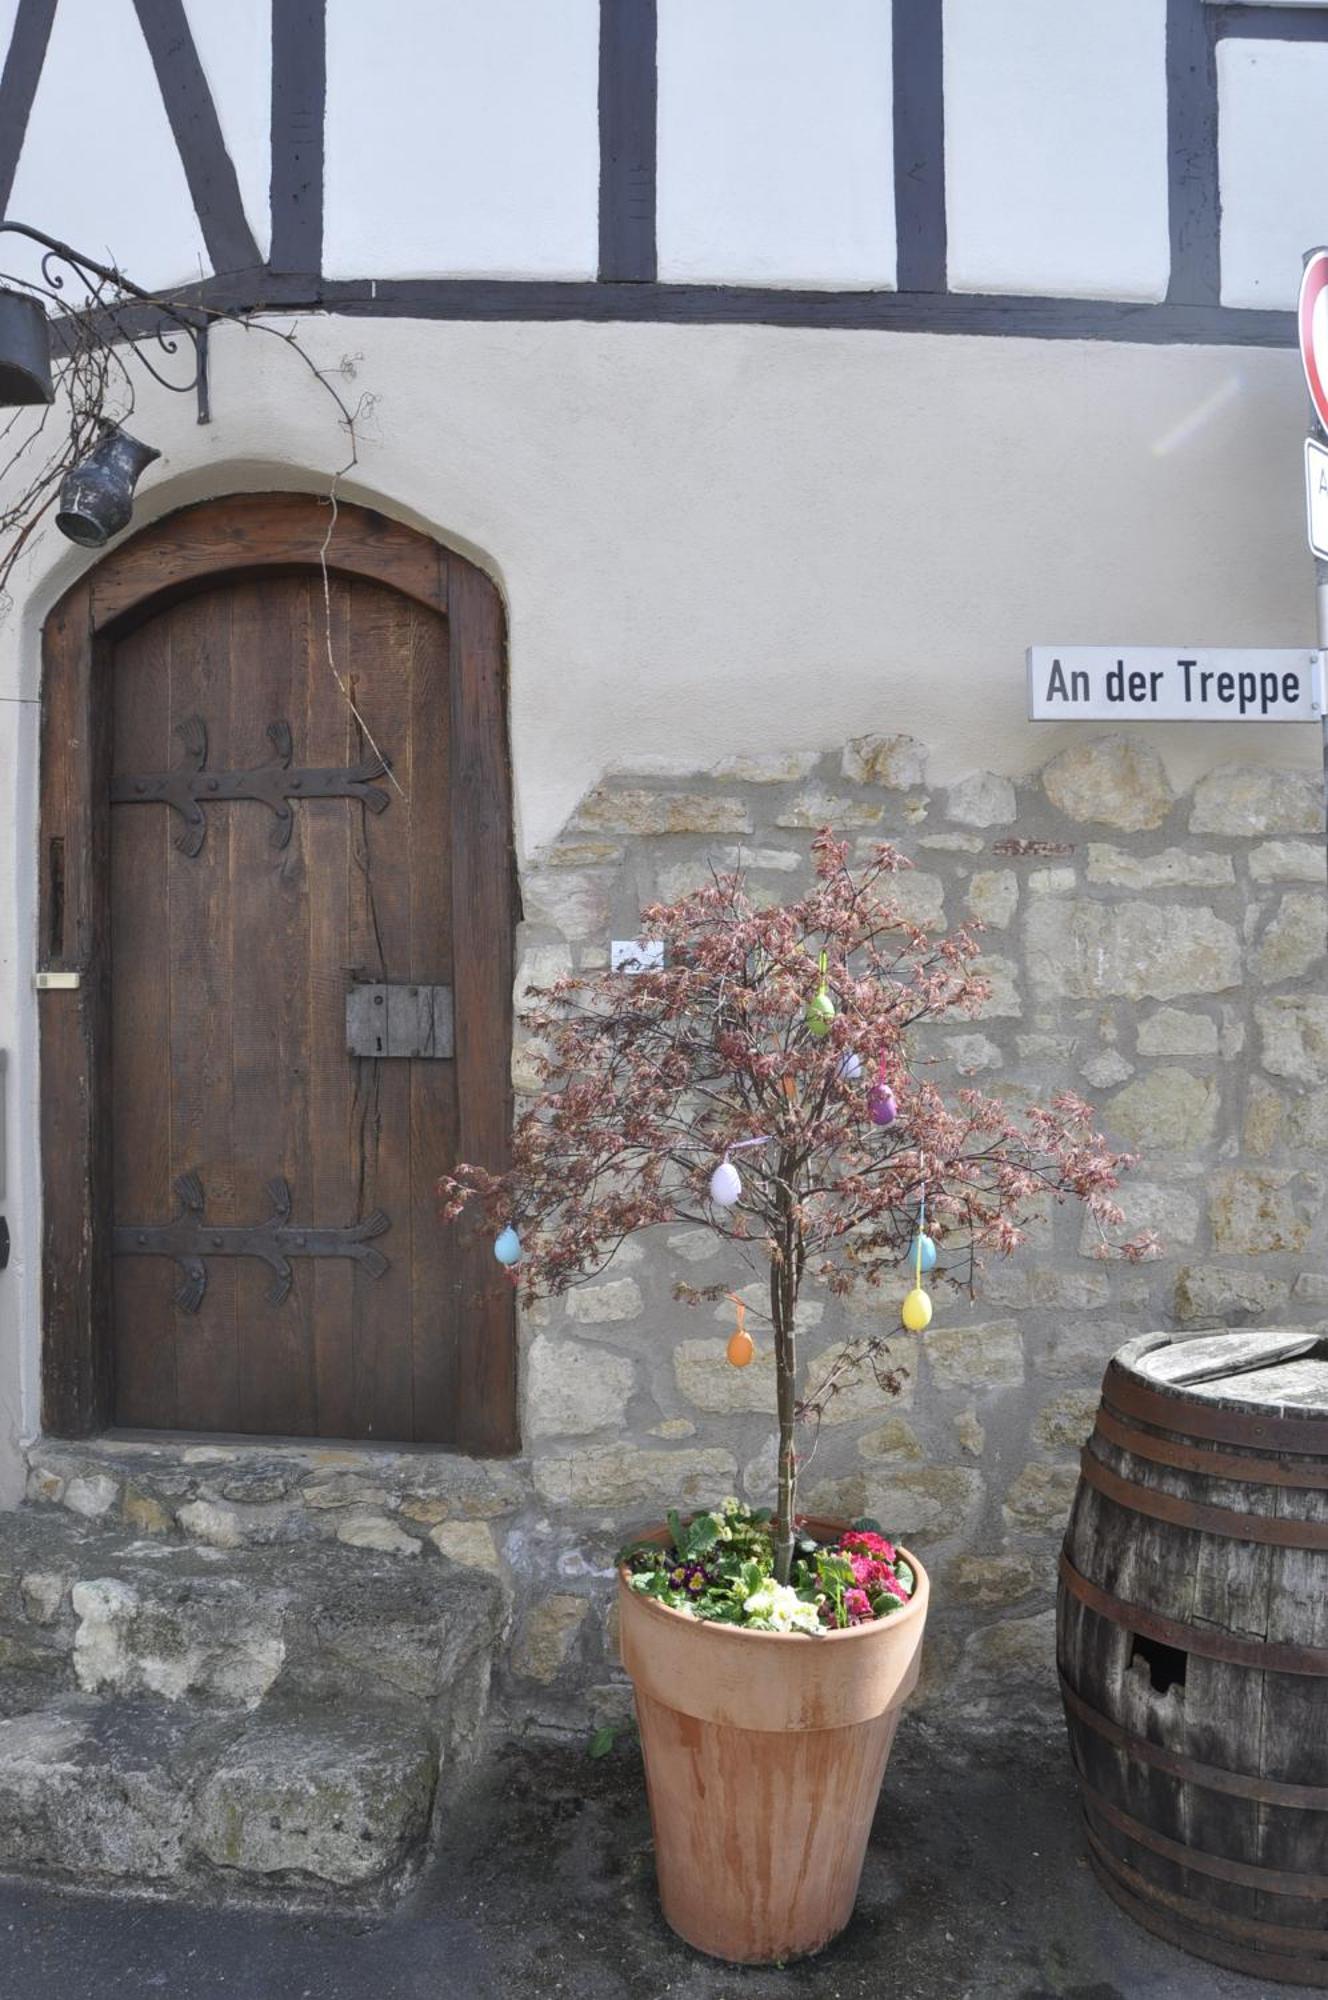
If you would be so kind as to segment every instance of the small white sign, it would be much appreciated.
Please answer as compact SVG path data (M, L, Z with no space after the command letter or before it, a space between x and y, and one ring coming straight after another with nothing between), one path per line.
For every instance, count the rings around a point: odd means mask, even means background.
M1328 560L1328 448L1311 438L1306 438L1304 450L1305 464L1308 542L1312 553L1323 560Z
M1033 720L1090 720L1298 722L1319 721L1323 713L1323 671L1321 655L1308 650L1081 646L1035 646L1028 648L1029 714Z

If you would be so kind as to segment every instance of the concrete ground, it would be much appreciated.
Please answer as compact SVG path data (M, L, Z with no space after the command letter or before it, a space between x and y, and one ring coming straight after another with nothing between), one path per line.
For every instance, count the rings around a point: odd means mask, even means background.
M699 1958L670 1934L657 1911L639 1759L629 1743L594 1763L578 1747L524 1742L499 1753L472 1790L427 1878L391 1918L375 1923L96 1900L0 1882L0 2000L106 2000L159 1993L182 2000L523 2000L562 1995L584 2000L994 2000L1247 2000L1296 1990L1227 1974L1177 1953L1132 1926L1097 1889L1085 1861L1063 1743L1057 1736L964 1746L906 1719L890 1768L856 1915L843 1937L819 1959L778 1970L736 1970Z

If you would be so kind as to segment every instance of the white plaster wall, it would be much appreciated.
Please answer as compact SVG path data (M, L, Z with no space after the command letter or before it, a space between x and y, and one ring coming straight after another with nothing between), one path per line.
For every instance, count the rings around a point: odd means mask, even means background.
M1218 43L1219 155L1221 198L1221 293L1224 304L1251 307L1293 307L1296 301L1304 252L1328 238L1328 130L1323 113L1328 97L1328 46L1224 39Z
M598 252L598 0L560 0L553 7L524 0L376 0L331 0L327 10L325 268L330 277L450 275L587 278L595 276Z
M196 280L211 269L147 48L131 0L59 0L15 178L7 213L126 270L149 290ZM35 276L40 258L34 249L7 238L1 260L5 269Z
M247 221L264 259L270 247L271 87L272 0L184 0L192 37L214 101L226 147L234 166Z
M891 0L732 0L661 0L658 12L657 247L662 279L821 287L892 287L895 279Z
M907 731L931 744L936 782L978 767L1016 773L1038 766L1078 732L1025 721L1023 650L1030 641L1311 643L1314 581L1303 541L1300 452L1304 391L1294 353L719 327L431 324L314 318L301 329L307 349L328 368L353 355L354 383L378 398L344 491L400 514L482 561L499 580L509 611L512 737L520 853L534 853L606 767L643 755L703 767L734 751L838 745L857 733ZM37 706L41 619L88 559L47 528L14 577L14 606L0 626L0 1041L13 1051L9 1119L14 1264L0 1278L0 1501L13 1492L18 1434L37 1423L38 1267L35 944ZM319 389L281 343L231 328L214 341L214 424L199 429L188 400L145 391L135 427L166 454L144 477L139 521L209 494L266 486L323 487L346 447ZM1180 784L1230 758L1317 765L1317 731L1209 725L1148 729Z
M1152 300L1164 297L1169 279L1164 0L944 0L944 53L948 252L951 289Z

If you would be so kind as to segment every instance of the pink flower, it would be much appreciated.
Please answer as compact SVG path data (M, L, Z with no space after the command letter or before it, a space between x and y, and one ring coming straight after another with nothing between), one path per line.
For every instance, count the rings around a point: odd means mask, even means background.
M867 1530L853 1530L842 1536L841 1547L848 1552L862 1551L892 1565L896 1559L897 1551L894 1545L882 1536Z
M855 1588L845 1592L845 1610L850 1622L855 1624L870 1621L875 1617L866 1590Z

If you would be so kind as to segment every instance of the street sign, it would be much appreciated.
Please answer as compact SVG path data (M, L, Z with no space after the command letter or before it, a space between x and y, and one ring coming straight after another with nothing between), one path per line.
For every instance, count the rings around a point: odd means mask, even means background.
M1092 646L1035 646L1028 648L1029 714L1032 720L1280 722L1322 721L1324 714L1323 655L1304 649L1169 648Z
M1309 545L1313 555L1328 561L1328 448L1313 438L1306 438L1304 447L1306 486L1307 530Z
M1328 432L1328 248L1317 248L1306 256L1299 293L1297 320L1300 354L1313 409L1321 426Z

